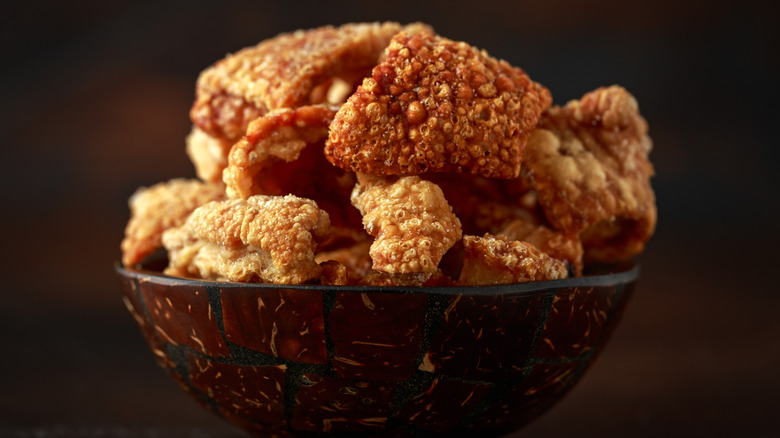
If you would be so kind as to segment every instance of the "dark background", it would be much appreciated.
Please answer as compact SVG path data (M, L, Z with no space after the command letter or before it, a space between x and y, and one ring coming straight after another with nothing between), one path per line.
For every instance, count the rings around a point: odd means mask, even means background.
M467 41L519 66L551 89L556 103L563 103L599 86L620 83L636 96L653 136L659 218L657 232L644 255L641 285L610 345L582 381L557 407L525 429L521 436L779 436L780 380L780 297L775 281L780 241L776 169L778 161L778 45L778 6L773 2L640 1L611 0L530 2L481 0L468 3L417 0L376 3L148 1L16 2L5 6L0 21L0 107L2 242L0 322L0 436L240 437L242 433L202 410L157 367L123 306L112 270L128 214L126 200L138 186L195 174L184 152L184 138L191 127L188 117L197 73L226 54L284 31L352 21L392 20L429 22L445 37Z

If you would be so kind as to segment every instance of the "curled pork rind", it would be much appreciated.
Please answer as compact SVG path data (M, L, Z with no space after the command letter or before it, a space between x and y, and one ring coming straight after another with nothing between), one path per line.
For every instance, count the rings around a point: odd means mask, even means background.
M322 268L313 260L318 243L324 241L329 231L330 223L327 213L319 208L313 201L290 196L254 196L245 200L239 199L208 203L195 210L182 226L165 232L163 236L163 243L169 254L169 266L164 272L169 275L241 282L264 282L286 284L298 284L319 278Z
M327 137L328 127L334 116L337 108L326 105L311 105L295 109L287 108L272 111L250 123L246 134L230 150L228 165L223 174L223 178L229 198L245 198L259 194L279 194L269 192L268 185L278 184L264 176L261 171L281 161L290 162L297 160L306 147ZM290 175L294 178L299 179L305 175Z
M129 204L131 215L125 230L125 236L120 246L122 253L122 261L125 266L135 265L156 251L161 245L161 237L163 232L168 229L182 224L193 210L207 202L224 199L225 195L224 187L220 184L210 184L195 180L183 179L179 178L145 188L140 188L129 198Z
M369 251L375 270L390 274L396 284L423 284L437 269L442 257L453 244L461 238L461 225L438 186L417 176L402 177L396 180L375 176L358 174L358 184L352 194L352 204L362 212L364 229L375 239Z
M350 196L356 181L355 176L331 165L322 154L329 124L337 108L327 105L310 105L294 109L286 108L272 111L251 123L245 136L232 147L227 166L222 174L229 198L246 198L256 195L292 195L314 200L320 208L328 212L332 223L331 241L325 244L330 247L354 243L360 239L346 239L360 232L364 237L359 212L350 205Z
M496 178L516 178L519 173L524 145L528 135L536 125L542 111L551 104L550 91L533 81L520 69L498 60L463 42L455 42L425 31L402 32L395 36L386 50L385 60L374 68L371 77L366 78L338 112L331 128L325 151L328 158L334 165L357 172L388 175L410 175L428 172L466 172Z
M618 85L589 92L578 101L571 101L566 106L551 108L543 117L538 128L529 138L524 158L524 167L550 223L557 229L568 234L582 234L586 260L612 262L626 259L642 251L645 243L653 233L656 221L655 197L650 184L653 168L648 159L652 144L647 134L647 124L640 114L636 99Z
M568 277L568 271L565 263L549 256L530 243L518 241L510 241L505 237L486 234L482 237L468 235L463 237L463 241L465 252L461 274L458 281L458 285L485 285L519 283L560 279Z
M283 34L229 55L201 73L197 83L196 98L190 113L191 120L201 129L214 137L234 141L243 136L249 123L271 110L282 108L295 108L313 103L321 103L328 91L320 87L329 84L334 78L343 77L349 79L357 77L374 66L393 35L402 28L398 23L359 23L335 27L329 26Z

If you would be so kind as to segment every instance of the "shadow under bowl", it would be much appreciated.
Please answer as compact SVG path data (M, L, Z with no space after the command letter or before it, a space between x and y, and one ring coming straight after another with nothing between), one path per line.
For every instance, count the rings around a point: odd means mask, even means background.
M634 289L639 272L638 265L613 267L611 272L571 279L495 286L457 287L368 287L223 283L168 277L153 269L115 268L123 294L123 300L160 365L168 371L178 385L209 410L249 432L262 436L309 436L323 433L381 436L421 436L450 435L499 436L514 431L541 415L575 385L606 343Z

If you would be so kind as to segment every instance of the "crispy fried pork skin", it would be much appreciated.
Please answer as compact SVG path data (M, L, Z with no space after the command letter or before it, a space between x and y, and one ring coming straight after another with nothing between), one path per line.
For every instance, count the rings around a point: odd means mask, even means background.
M251 121L274 109L293 108L325 101L329 92L328 87L336 78L344 78L341 83L362 79L362 72L370 71L391 39L402 27L397 22L348 24L338 27L329 26L283 34L229 55L202 72L197 81L196 98L190 113L193 123L213 137L235 142L242 137ZM348 92L338 90L343 96Z
M428 32L420 31L415 33L402 32L395 36L386 51L386 57L363 82L338 112L331 128L325 151L328 158L334 165L360 173L391 175L410 175L428 172L465 172L496 178L516 178L519 173L526 138L536 125L542 111L552 103L549 90L530 79L524 71L496 59L465 43L452 41Z
M318 244L327 238L330 225L327 213L319 208L313 201L289 195L285 196L254 196L247 199L237 199L205 204L194 211L182 226L166 231L163 236L163 243L169 254L169 266L164 272L169 275L241 282L263 282L287 284L298 284L320 278L321 268L313 259Z
M555 259L566 261L572 269L575 275L581 275L583 268L583 258L584 252L582 243L576 235L565 234L551 229L546 226L537 224L530 220L516 219L507 224L499 234L511 241L522 241L533 245L546 254Z
M161 245L161 237L163 232L168 229L180 225L194 209L208 202L225 198L225 191L222 184L204 183L200 181L178 178L165 182L156 184L150 187L139 188L131 197L129 201L131 216L125 230L125 236L120 246L122 253L122 261L125 266L131 266L141 262L144 258L155 252Z
M228 155L233 143L212 137L207 134L194 125L186 139L186 153L195 167L196 173L201 180L214 183L221 183L223 171L227 166Z
M585 250L586 261L614 262L632 257L642 251L645 243L654 232L657 213L654 194L650 184L653 168L648 158L653 143L647 134L647 124L640 114L636 100L622 87L613 86L597 89L562 107L553 107L545 113L540 123L540 128L531 134L525 152L524 169L538 194L539 201L553 227L567 234L581 234Z
M373 262L373 269L393 275L397 284L422 284L436 271L443 255L461 236L461 225L437 185L416 176L402 177L398 179L378 176L358 174L358 184L352 193L352 203L362 212L364 229L375 239L370 249L370 255Z
M492 236L487 234L482 237L467 235L463 237L465 252L462 271L458 281L458 285L485 285L518 283L560 279L568 277L568 271L564 262L550 257L530 243L518 241L510 241L502 236Z
M306 147L316 144L327 137L328 127L334 116L337 108L327 105L311 105L294 109L284 108L272 111L250 123L246 134L230 150L227 168L223 171L223 180L226 184L228 196L232 198L245 198L259 194L282 194L280 193L267 193L267 186L276 184L268 178L269 172L262 172L280 162L291 162L297 160ZM299 180L303 175L289 175ZM321 144L318 151L321 155Z

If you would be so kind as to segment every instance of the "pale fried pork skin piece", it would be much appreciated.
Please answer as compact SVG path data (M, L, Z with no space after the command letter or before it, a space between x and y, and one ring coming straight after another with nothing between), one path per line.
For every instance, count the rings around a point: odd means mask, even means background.
M233 144L227 141L212 137L194 125L186 140L186 153L193 164L198 178L204 181L215 183L221 183L222 179L223 171L227 165L229 152Z
M129 204L131 215L125 230L125 236L121 243L122 261L125 266L130 266L140 263L145 258L155 252L161 245L161 235L167 229L181 225L194 209L210 201L225 199L225 191L222 184L212 184L190 179L177 178L166 182L156 184L150 187L139 188L129 199Z
M597 89L562 107L553 107L544 114L539 128L531 134L525 151L524 169L538 195L539 201L553 227L567 234L582 234L586 261L614 262L630 258L643 250L645 243L654 232L657 213L654 194L650 184L653 168L648 158L653 143L647 134L647 124L640 114L636 99L622 87L613 86Z
M364 229L375 239L369 250L374 269L391 275L396 284L421 285L436 271L443 255L462 235L460 222L454 214L438 186L417 176L402 177L397 179L370 175L358 174L358 182L352 194L352 203L362 213Z
M285 196L254 196L247 199L239 199L208 203L196 209L182 226L166 231L163 236L163 243L169 254L169 266L164 272L169 275L239 282L262 282L286 284L298 284L320 278L321 268L314 260L318 243L327 239L330 223L327 213L319 208L313 201L289 195Z
M537 224L530 220L516 219L507 224L498 235L505 237L511 241L522 241L533 245L546 254L555 259L566 261L576 276L582 275L583 259L584 252L582 243L576 235L565 234L551 229L546 226Z
M458 172L478 174L493 178L517 178L526 138L536 125L542 111L552 103L548 89L530 79L524 71L496 59L465 43L448 40L431 32L420 31L415 33L402 32L395 36L386 50L386 57L341 108L332 124L325 151L327 157L334 165L360 173L391 175L411 175L429 172Z
M482 237L467 235L463 237L465 253L461 274L457 284L462 285L488 285L518 283L560 279L568 277L568 271L564 262L550 257L530 243L518 241L509 241L506 237L486 234Z
M286 108L272 111L250 123L247 134L232 147L223 176L229 198L246 198L256 195L293 195L314 200L320 207L328 212L332 222L334 239L362 232L360 216L356 209L350 205L350 196L355 183L355 176L331 165L323 155L323 144L328 132L328 127L338 107L322 104L305 106L294 109Z
M229 198L245 198L259 194L282 194L280 193L267 193L268 189L263 187L275 183L263 177L262 171L280 162L291 162L297 160L306 147L327 138L328 127L334 116L337 108L326 105L313 105L300 107L296 109L286 108L272 111L250 123L246 134L231 148L227 167L223 173L223 178ZM290 175L300 179L303 175Z

